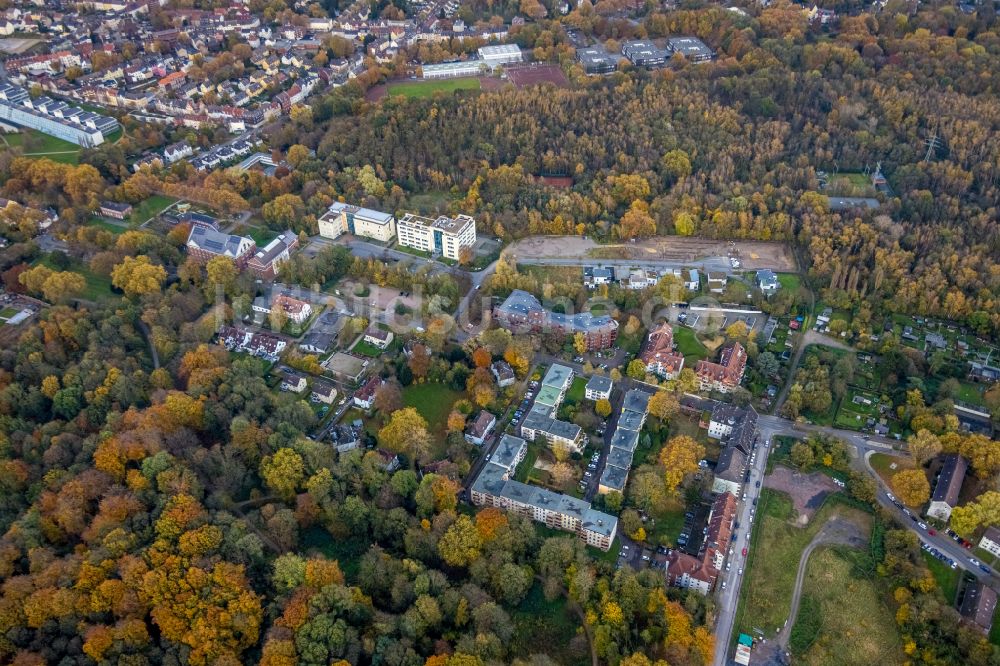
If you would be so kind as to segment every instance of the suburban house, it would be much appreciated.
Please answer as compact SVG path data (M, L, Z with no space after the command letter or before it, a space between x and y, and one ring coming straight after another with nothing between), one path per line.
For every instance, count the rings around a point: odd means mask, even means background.
M572 315L553 312L544 308L535 296L516 288L502 304L496 307L493 314L498 325L515 333L546 332L567 335L583 334L587 351L601 350L613 346L617 336L618 322L608 315L593 316L589 311Z
M655 374L667 379L675 379L683 368L685 358L674 350L672 326L666 322L662 322L650 332L644 345L639 355L639 359L646 364L647 372Z
M371 324L365 332L363 341L384 350L390 345L393 339L393 334L390 330L383 329L376 324Z
M950 519L951 511L958 503L961 489L968 467L968 461L959 454L949 454L944 457L944 462L938 476L926 515L946 522Z
M338 394L336 387L330 382L320 379L314 379L312 383L312 391L310 397L312 400L326 404L333 404Z
M685 288L690 291L696 292L700 290L700 275L697 269L690 269L686 280L685 281Z
M217 334L218 341L230 351L247 353L275 361L288 344L284 339L268 333L249 330L227 325L222 325Z
M253 311L268 316L276 309L282 313L289 321L300 324L308 320L312 313L311 304L286 294L275 295L268 303L268 296L260 296L254 299L251 307Z
M291 371L284 371L281 376L282 381L279 388L283 391L288 391L296 393L301 393L307 388L307 380L302 374Z
M340 453L345 453L356 448L360 445L359 428L343 425L334 425L329 432L329 436L336 449Z
M585 398L592 401L605 400L610 400L613 384L611 379L602 375L593 375L588 381L585 387Z
M1000 530L995 526L990 526L985 531L979 543L979 547L995 556L1000 556Z
M467 428L465 434L465 440L470 443L477 446L481 446L489 435L496 423L495 415L483 409Z
M763 293L768 296L776 292L780 287L777 275L770 269L757 270L755 277L756 284Z
M699 380L701 391L715 391L726 393L741 384L747 361L746 351L742 345L737 342L725 348L722 352L719 363L701 360L696 364L695 373Z
M259 277L266 279L272 279L277 276L280 271L280 265L289 260L291 252L295 250L299 244L298 238L292 231L288 230L280 234L263 248L255 252L247 263L248 268Z
M332 374L349 383L354 384L359 383L366 370L368 365L368 361L353 355L340 352L334 352L323 364Z
M105 201L100 204L100 214L104 217L122 220L131 215L133 211L133 207L127 203L109 202Z
M514 371L506 361L500 360L491 364L491 371L495 378L499 388L504 388L513 384L516 379Z
M238 269L244 269L253 255L256 251L256 244L251 238L227 234L221 232L210 226L196 223L192 225L186 244L188 254L197 261L205 263L217 256L223 256L233 260Z
M610 284L614 276L613 272L610 268L596 267L586 267L583 269L584 275L584 285L588 288L592 289L600 285Z
M353 399L354 405L365 411L370 410L374 405L374 400L376 391L383 383L381 379L377 376L372 376L355 394Z
M727 274L720 272L707 272L707 279L708 289L710 293L719 294L724 294L728 279Z
M962 594L962 599L959 605L959 611L962 617L986 634L990 632L997 601L997 593L989 586L977 581L970 581L966 585Z
M338 333L344 324L335 310L327 310L319 316L299 343L300 350L314 354L326 354L336 343Z

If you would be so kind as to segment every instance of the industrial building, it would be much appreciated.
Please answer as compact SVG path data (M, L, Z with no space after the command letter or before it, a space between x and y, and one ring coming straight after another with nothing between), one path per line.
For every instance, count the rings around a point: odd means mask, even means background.
M338 202L334 202L329 208L327 212L319 218L319 234L324 237L334 239L345 233L350 233L356 236L367 237L382 242L389 242L396 236L396 220L393 214Z
M397 231L400 245L416 249L433 254L439 254L454 261L460 261L462 248L470 248L477 242L475 219L467 215L457 215L454 219L443 215L433 219L408 213L397 223Z

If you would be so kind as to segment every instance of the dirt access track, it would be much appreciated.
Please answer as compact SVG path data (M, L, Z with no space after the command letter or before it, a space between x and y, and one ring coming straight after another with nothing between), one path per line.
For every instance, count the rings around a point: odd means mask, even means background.
M593 259L596 263L602 260L623 260L641 262L698 262L710 259L736 257L741 261L741 268L748 270L768 268L778 272L797 272L795 260L787 244L777 242L717 240L704 238L671 236L647 238L631 243L605 245L599 244L588 238L573 236L538 236L520 240L509 247L507 251L518 259Z

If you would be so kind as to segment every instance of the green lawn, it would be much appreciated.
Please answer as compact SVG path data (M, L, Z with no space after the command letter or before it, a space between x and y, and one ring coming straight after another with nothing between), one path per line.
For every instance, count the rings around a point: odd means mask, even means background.
M449 93L459 90L480 90L480 83L478 78L472 77L468 78L461 78L438 80L430 80L393 84L389 85L388 91L389 95L402 95L413 98L419 98L430 97L439 92Z
M20 311L15 308L7 307L0 310L0 319L7 320L15 315Z
M797 292L801 285L801 279L799 275L794 273L779 273L777 276L782 289L788 290L793 292Z
M415 407L428 423L430 432L437 445L434 449L435 460L443 457L446 437L447 417L456 401L461 398L462 394L449 388L445 384L433 383L415 384L403 388L403 397L404 405L408 407Z
M961 386L957 396L958 400L977 406L984 406L985 404L981 386L968 382L961 382Z
M534 465L544 445L539 443L532 442L528 442L526 454L524 459L516 468L514 479L525 484L534 467Z
M894 474L905 469L910 469L914 466L912 461L909 457L895 456L882 453L874 453L870 456L869 461L872 467L887 484ZM895 463L895 468L891 467Z
M686 357L686 365L692 365L696 361L708 357L708 352L704 345L698 340L693 330L686 327L679 326L674 328L674 340L677 346L677 350Z
M867 567L857 565L868 553L842 548L822 548L813 552L808 563L802 589L802 599L790 641L795 663L819 666L846 664L871 664L890 665L903 663L901 641L893 613L884 603L869 573L862 573Z
M921 551L928 569L930 570L942 594L949 605L954 604L957 594L961 571L960 569L953 569L947 564L939 560L928 552Z
M98 227L113 234L120 234L128 230L127 227L120 224L116 224L98 217L93 217L87 222L87 226Z
M277 233L267 228L253 227L246 227L240 232L252 238L259 247L265 246L278 235Z
M567 606L567 599L561 595L550 601L545 598L541 585L536 582L520 605L515 608L511 614L515 629L509 651L514 655L525 657L538 653L543 645L545 653L552 657L555 663L571 666L584 666L590 663L590 654L585 641L575 641L575 646L570 644L582 627L580 619Z
M584 400L587 379L581 376L576 376L566 394L565 401L568 404L578 404Z
M20 133L4 135L7 144L13 147L23 147L25 154L59 153L68 152L80 153L81 147L76 144L32 129L24 129Z
M88 265L78 260L73 259L65 270L82 274L86 281L86 286L79 298L91 301L101 301L118 297L112 292L111 279L97 274L90 270ZM51 261L51 255L45 255L34 262L31 266L44 265L54 271L60 271Z
M141 225L151 218L160 213L169 206L179 201L171 197L160 195L154 195L134 206L133 212L128 221L131 225L136 226Z
M376 358L385 353L382 349L362 339L353 347L351 351L370 357Z
M788 617L798 564L805 547L830 516L838 515L858 524L866 534L871 530L871 516L834 500L828 500L812 518L806 527L800 528L793 524L794 510L790 498L786 494L763 489L754 526L735 624L736 632L753 633L754 627L763 629L767 637L772 637Z

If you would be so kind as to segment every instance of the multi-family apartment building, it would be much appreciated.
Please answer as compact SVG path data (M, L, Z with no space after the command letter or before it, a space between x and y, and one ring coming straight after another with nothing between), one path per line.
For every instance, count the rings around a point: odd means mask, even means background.
M463 258L463 248L472 248L477 241L475 219L467 215L458 215L452 218L443 215L433 219L408 213L398 221L397 230L400 245L443 256L456 262Z
M696 364L695 372L699 380L701 390L706 391L712 390L725 393L740 385L746 367L747 357L745 348L737 342L723 350L718 363L702 360Z
M505 435L501 440L489 463L482 470L470 488L471 503L481 506L492 506L523 515L552 528L574 533L588 545L608 551L617 533L617 517L593 509L588 502L516 481L512 478L517 465L525 456L527 445L523 439Z
M275 238L262 249L256 251L248 261L247 266L254 273L260 277L268 279L272 279L277 276L280 271L280 265L289 260L291 254L299 245L298 238L290 229Z
M330 206L328 211L318 219L320 235L327 238L336 238L345 233L350 233L356 236L367 237L382 242L389 242L396 236L396 220L393 214L339 202L335 202Z
M650 332L639 356L640 360L645 363L647 372L655 374L668 379L675 379L683 368L684 362L684 356L674 351L673 334L671 324L663 322Z
M608 315L594 315L589 312L580 313L572 315L553 312L544 308L535 296L516 288L502 304L494 309L494 316L498 324L515 332L546 332L567 335L583 334L588 352L612 347L617 337L618 322Z

